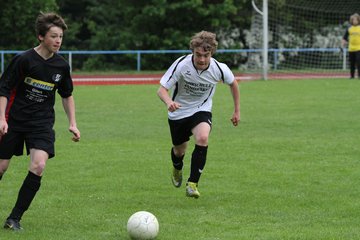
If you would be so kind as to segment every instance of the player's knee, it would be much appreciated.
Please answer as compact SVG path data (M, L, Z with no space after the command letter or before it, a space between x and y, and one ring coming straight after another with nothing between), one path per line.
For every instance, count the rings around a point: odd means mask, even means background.
M180 145L173 146L173 151L175 156L179 157L184 156L184 155L186 152L187 146L187 142L184 143Z
M41 176L43 174L45 167L46 163L45 165L45 162L40 162L32 164L31 163L30 171L39 176Z
M201 135L197 136L196 140L196 144L202 146L207 146L208 144L208 135Z
M187 149L183 148L175 148L174 146L173 150L174 154L176 157L180 157L184 155L185 154L185 150Z
M5 173L8 168L9 161L5 160L0 160L0 176L1 176Z

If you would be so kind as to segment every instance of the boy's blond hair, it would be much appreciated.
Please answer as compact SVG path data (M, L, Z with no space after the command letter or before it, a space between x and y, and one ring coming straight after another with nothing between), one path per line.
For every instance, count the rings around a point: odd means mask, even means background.
M203 31L196 33L191 39L190 44L190 48L194 53L194 49L198 47L202 47L205 51L210 51L212 55L216 52L218 44L218 43L216 40L216 34L211 32Z
M351 25L359 25L360 23L360 15L358 13L354 13L354 14L350 16L350 20L349 20ZM357 20L357 24L354 24L354 20Z

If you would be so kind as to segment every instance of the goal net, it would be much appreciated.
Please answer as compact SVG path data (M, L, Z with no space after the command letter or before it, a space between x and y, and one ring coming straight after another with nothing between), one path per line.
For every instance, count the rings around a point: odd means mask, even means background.
M348 76L348 61L347 50L341 51L341 40L346 30L349 26L349 16L356 12L360 12L359 0L344 0L340 1L322 0L268 0L268 37L269 44L268 53L268 70L269 78L281 78L282 76L303 77L307 75L311 78L316 77L344 77ZM263 43L263 19L261 14L254 10L250 32L246 32L246 37L249 48L248 56L248 60L244 66L244 71L253 73L260 78L263 64L262 59L262 52L257 50L262 49ZM259 9L262 9L262 0L258 0L254 2Z

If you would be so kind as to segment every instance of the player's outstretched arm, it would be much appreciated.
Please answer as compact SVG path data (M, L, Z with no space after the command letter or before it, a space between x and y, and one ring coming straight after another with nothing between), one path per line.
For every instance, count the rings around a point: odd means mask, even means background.
M1 136L7 133L8 127L5 114L7 103L7 98L3 96L0 96L0 136Z
M233 99L234 105L234 112L232 116L231 121L234 126L237 126L240 121L240 93L237 81L235 79L231 85L230 83L230 88Z
M69 130L73 135L72 139L74 142L78 142L80 139L80 132L78 128L77 127L75 115L75 105L74 101L73 96L69 96L71 97L63 98L62 97L62 101L63 107L67 115L69 123Z
M168 91L165 87L161 86L160 86L157 92L157 94L162 101L166 104L168 111L173 112L177 110L177 109L181 107L181 105L180 104L173 101L172 100L169 95L168 92Z

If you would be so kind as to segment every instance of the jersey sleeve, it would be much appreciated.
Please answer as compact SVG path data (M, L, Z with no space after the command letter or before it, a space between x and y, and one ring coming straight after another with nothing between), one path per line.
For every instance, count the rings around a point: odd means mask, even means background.
M220 63L220 66L223 72L223 79L224 83L228 84L232 84L235 79L235 77L233 73L227 65L223 63Z
M64 76L64 77L61 81L59 85L58 92L58 93L62 98L66 98L71 96L73 91L73 83L72 78L70 72L70 66L68 65L66 66L66 70Z
M349 28L348 28L343 36L343 39L346 41L350 40L349 39Z
M0 96L4 96L8 98L9 99L11 92L17 85L20 81L24 79L25 70L26 68L24 59L21 54L19 54L14 57L2 75L0 79Z
M175 85L179 78L179 73L180 72L176 71L180 62L185 59L186 56L183 56L179 58L173 63L162 77L160 81L160 84L167 89L169 89L173 86Z

